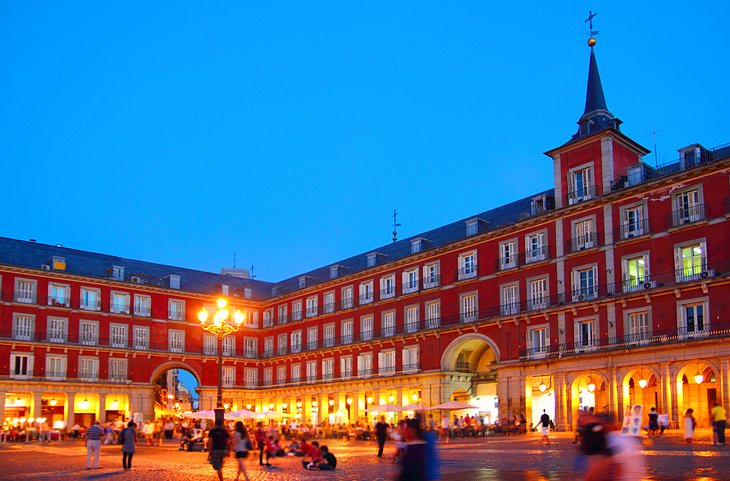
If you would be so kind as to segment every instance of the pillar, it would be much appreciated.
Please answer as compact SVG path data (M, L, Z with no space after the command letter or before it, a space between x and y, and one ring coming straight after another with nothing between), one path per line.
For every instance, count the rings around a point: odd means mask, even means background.
M72 427L75 423L74 409L75 403L75 393L71 392L66 394L66 401L64 407L64 416L66 423L66 427L68 428Z
M31 414L31 416L37 419L42 416L41 412L42 396L42 392L34 392L33 395L33 404Z
M4 422L5 418L5 411L6 393L4 392L0 392L0 423Z
M98 397L97 415L97 419L102 423L106 423L106 394L99 394Z
M672 420L678 423L680 419L679 402L677 388L677 383L676 374L673 373L670 364L668 364L668 370L667 381L669 385L669 391L671 399L671 407L673 415ZM683 418L683 412L682 415Z
M557 431L569 431L571 428L567 415L568 408L566 404L567 399L566 396L566 381L564 372L553 375L554 391L556 410L555 415L556 419L555 421Z
M618 392L621 387L621 384L619 378L619 374L616 368L612 367L609 371L609 397L608 402L609 410L617 419L621 419L622 413L619 407L618 396Z
M730 399L730 377L729 379L730 371L730 362L727 358L723 358L720 362L720 376L719 376L721 392L721 398L719 401L721 405L727 409Z
M670 421L670 426L673 426L678 420L676 411L672 408L671 380L670 375L669 363L665 362L660 364L659 368L660 382L659 381L660 391L661 405L659 408L660 412L663 412L667 414Z

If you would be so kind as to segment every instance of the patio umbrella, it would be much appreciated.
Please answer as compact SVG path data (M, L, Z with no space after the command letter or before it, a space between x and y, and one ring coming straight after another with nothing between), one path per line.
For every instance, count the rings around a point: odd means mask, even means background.
M420 403L414 403L402 406L402 410L405 411L420 411L424 410L424 406Z
M206 410L208 411L203 411L184 413L183 417L189 418L200 419L215 419L215 414L214 410Z
M282 417L282 414L276 411L271 410L267 410L267 411L253 413L256 418L276 419L277 418Z
M252 419L256 417L256 413L245 409L241 409L241 410L229 413L226 413L225 418L233 420L240 419Z
M478 409L478 407L459 401L451 401L444 403L434 407L429 408L429 410L451 410L474 409Z
M380 405L369 408L364 411L369 413L372 412L400 412L404 410L401 406L394 405L389 403Z

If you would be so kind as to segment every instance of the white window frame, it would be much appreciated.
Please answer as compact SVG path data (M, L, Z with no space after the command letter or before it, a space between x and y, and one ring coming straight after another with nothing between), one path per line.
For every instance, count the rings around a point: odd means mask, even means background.
M621 261L622 269L622 284L624 292L632 292L648 288L654 287L650 279L649 264L649 252L641 252L628 255L622 257Z
M439 286L440 282L440 266L439 262L431 262L423 265L423 285L424 289L434 288Z
M52 316L48 316L47 321L47 341L53 343L66 343L68 339L68 318Z
M458 255L458 279L461 280L473 278L477 276L478 267L477 260L477 253L476 249L471 251L462 253Z
M628 310L624 311L625 342L632 343L648 343L652 338L652 327L651 306Z
M34 340L35 334L35 315L24 313L13 313L13 317L12 338L16 340L22 340L29 341Z
M130 294L125 292L113 291L110 294L110 304L109 309L111 313L124 314L129 314L130 310Z
M254 337L244 336L244 357L250 359L256 359L258 356L258 338Z
M550 352L550 325L547 323L528 327L526 338L528 358L537 359L545 357Z
M33 377L34 369L34 354L31 352L16 352L12 351L10 355L9 376L12 379L30 379ZM25 362L21 361L25 358Z
M236 355L236 335L230 335L224 337L222 341L222 355L227 357L231 357Z
M513 238L500 242L499 247L499 262L500 270L505 270L515 268L518 263L518 242L516 238Z
M324 325L323 330L323 343L324 347L333 347L335 344L335 337L336 327L335 323L329 323Z
M334 358L326 358L322 360L321 371L321 377L322 381L330 381L334 379Z
M460 314L461 322L476 322L478 318L479 303L478 305L478 292L468 292L460 295L459 298Z
M538 277L527 279L527 293L528 297L527 304L527 309L530 310L546 309L549 301L549 280L548 276L540 276Z
M33 279L19 278L15 278L14 291L14 296L13 298L16 303L29 304L35 304L37 295L37 281Z
M246 367L244 369L244 386L247 388L253 388L258 387L258 368Z
M291 332L290 339L290 353L298 353L302 351L302 329Z
M679 338L694 337L708 336L711 331L711 318L709 308L709 297L696 298L683 300L677 302L677 324L678 334ZM695 319L693 323L694 324L691 331L688 325L687 309L691 307L694 308L696 317L696 311L699 306L702 310L702 320L701 324Z
M525 263L527 264L545 260L548 256L546 238L547 240L547 232L545 229L540 231L530 233L525 236Z
M702 209L703 203L703 193L701 185L696 185L687 188L679 192L674 193L672 198L673 214L673 226L679 226L699 221L706 218Z
M360 341L369 341L373 339L374 323L374 315L365 315L360 318Z
M393 337L396 333L396 310L389 310L381 313L381 333L382 337Z
M302 300L297 300L292 302L292 320L293 322L298 321L302 319Z
M171 352L185 352L185 331L181 329L168 329L168 350Z
M594 195L595 184L594 167L592 161L569 170L568 175L568 205L572 205L578 202L591 199ZM583 179L579 182L579 178Z
M436 299L437 300L426 301L424 310L425 314L425 329L432 329L440 327L441 313L440 304L440 300Z
M359 283L359 305L371 303L373 302L373 280L370 280Z
M288 307L285 303L281 305L277 306L277 321L278 325L287 324L288 322Z
M381 376L391 376L395 375L396 371L396 354L395 349L386 349L388 350L383 350L378 353L378 374Z
M128 367L126 358L118 358L110 357L108 360L108 365L107 378L109 382L118 383L127 382L128 378Z
M417 332L420 328L420 307L417 303L416 305L412 305L404 307L404 329L406 333L410 333Z
M273 368L274 367L270 366L268 367L264 367L263 370L263 386L268 387L272 386L273 384Z
M98 381L99 375L99 360L97 357L79 356L78 361L78 380L86 382L94 382Z
M81 287L80 290L79 304L79 308L83 310L93 311L97 311L101 310L101 290L97 288Z
M579 302L596 299L598 296L598 287L599 283L598 278L599 274L597 264L588 265L575 267L572 271L572 300Z
M395 274L389 274L380 278L380 299L387 299L395 297L396 289Z
M307 297L306 302L306 317L313 317L318 315L318 295L314 295Z
M141 317L151 317L151 296L147 295L134 294L134 315Z
M90 346L98 345L99 339L99 321L82 319L79 322L79 343L83 345L92 345Z
M353 319L346 319L342 321L341 328L341 336L342 344L351 344L354 340L354 323Z
M685 282L698 280L704 277L709 277L710 272L708 269L707 246L704 239L699 239L677 244L674 249L675 261L675 278L677 282ZM686 258L684 254L684 249L692 249L692 255ZM699 256L694 253L695 249L699 249ZM685 262L687 258L691 261L689 263Z
M317 326L314 326L307 328L307 350L316 350L319 346L318 335L319 331Z
M373 373L373 352L366 352L358 354L357 363L357 373L358 377L363 378L371 377Z
M323 313L331 313L335 311L335 291L329 291L324 293L323 298Z
M127 348L128 342L128 325L119 323L109 323L109 343L110 347L117 348Z
M235 366L221 366L221 383L222 387L230 388L235 386L236 372Z
M596 234L596 220L594 216L578 219L572 222L573 241L572 250L574 252L590 249L597 246L597 238L593 235Z
M48 286L48 298L47 305L57 307L70 307L70 285L54 282L50 282Z
M217 338L213 333L203 332L203 354L206 356L217 356Z
M277 335L277 355L283 355L287 354L288 347L288 343L289 335L286 333L281 333Z
M520 311L520 299L519 282L513 282L508 284L504 284L500 286L500 297L501 315L506 316L510 316L517 315Z
M150 328L147 326L134 326L133 329L134 334L133 341L133 348L137 350L148 350L150 345Z
M598 319L594 317L588 317L586 318L579 318L574 320L574 340L576 352L582 352L592 350L597 347L597 340Z
M353 375L353 359L351 355L345 356L340 356L340 379L351 379Z
M67 376L67 359L66 355L54 354L50 354L46 356L46 366L45 371L47 380L65 380Z
M408 346L403 348L402 353L402 369L403 373L410 374L418 372L420 368L420 350L418 345L413 346Z
M175 321L185 321L185 301L177 299L168 299L168 319Z
M620 228L620 239L626 239L636 237L646 234L645 230L648 227L645 222L646 216L645 212L647 207L642 203L637 204L633 204L621 207L620 212L621 221Z
M265 328L273 327L273 319L274 317L273 312L274 314L273 308L269 308L264 311L263 316L263 320L262 327Z
M301 383L302 381L301 368L301 363L295 363L291 365L291 369L290 382L293 383Z
M287 367L285 364L281 364L277 366L277 372L276 381L277 385L282 385L286 384L286 381Z
M272 357L275 353L274 344L274 340L275 340L274 336L268 336L264 338L264 357Z
M341 309L348 309L353 307L353 299L354 291L353 286L347 286L342 288L341 293Z
M405 270L402 275L403 285L403 294L407 294L411 293L418 292L419 288L419 269L416 267Z

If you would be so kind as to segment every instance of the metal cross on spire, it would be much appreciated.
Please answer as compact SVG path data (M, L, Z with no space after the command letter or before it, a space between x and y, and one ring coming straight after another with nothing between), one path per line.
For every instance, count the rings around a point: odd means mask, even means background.
M395 242L397 241L397 227L401 226L401 224L397 222L397 214L398 214L396 209L394 209L393 216L393 233L392 231L393 236L392 241Z
M589 35L590 37L588 41L588 45L592 48L596 43L595 35L599 35L599 31L593 29L593 24L592 19L598 14L589 10L589 14L587 19L583 22L589 23Z

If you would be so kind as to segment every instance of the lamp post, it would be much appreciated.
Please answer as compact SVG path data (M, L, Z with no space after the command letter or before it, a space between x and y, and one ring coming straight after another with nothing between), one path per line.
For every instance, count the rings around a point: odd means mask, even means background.
M227 303L225 299L217 300L218 310L213 317L212 322L208 322L209 313L205 307L198 313L198 318L203 329L215 335L217 339L218 369L217 398L215 412L215 423L222 425L224 420L224 409L222 399L222 344L223 338L227 335L238 331L244 319L244 313L237 309L231 320L229 309L226 308Z

